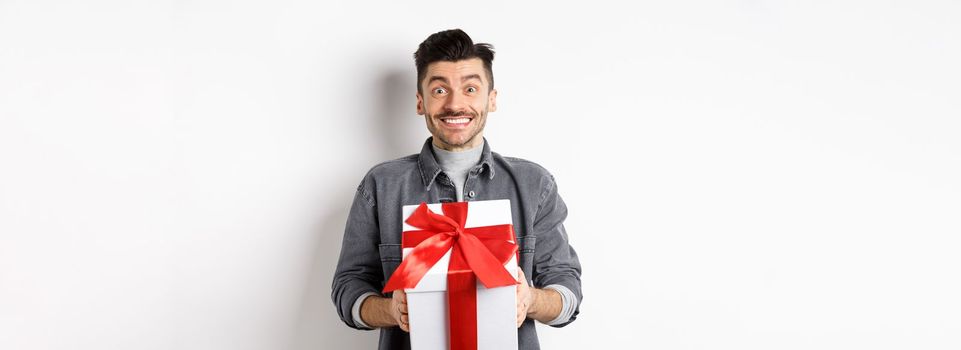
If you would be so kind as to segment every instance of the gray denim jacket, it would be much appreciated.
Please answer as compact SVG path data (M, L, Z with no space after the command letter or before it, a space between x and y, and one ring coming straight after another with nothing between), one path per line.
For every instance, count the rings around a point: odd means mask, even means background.
M357 298L367 292L379 293L401 261L402 206L425 203L454 202L456 197L454 184L442 171L435 159L431 145L432 139L428 138L420 153L379 164L370 170L359 185L349 213L340 256L333 281L331 296L340 317L348 326L361 329L352 318L352 307ZM574 249L570 245L563 225L568 209L559 195L553 176L541 166L526 160L502 156L491 151L486 138L481 162L470 170L464 188L464 201L510 199L514 229L517 236L520 253L519 265L537 288L555 284L565 286L576 295L576 309L568 322L554 326L562 327L576 319L582 298L580 277L581 267ZM379 349L410 349L409 335L398 327L381 328ZM534 321L528 318L518 331L519 350L539 349Z

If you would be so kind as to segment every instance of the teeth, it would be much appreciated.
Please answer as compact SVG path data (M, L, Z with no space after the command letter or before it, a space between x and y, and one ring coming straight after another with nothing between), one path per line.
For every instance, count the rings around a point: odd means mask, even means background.
M458 118L456 119L444 119L444 123L445 122L449 124L463 124L468 122L471 120L468 118Z

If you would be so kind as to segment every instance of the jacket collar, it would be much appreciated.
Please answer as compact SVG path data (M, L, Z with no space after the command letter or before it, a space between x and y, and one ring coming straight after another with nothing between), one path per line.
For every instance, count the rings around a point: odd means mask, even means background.
M418 164L425 187L429 189L436 178L443 171L436 159L432 149L432 137L429 137L424 144L418 158ZM494 178L493 158L489 144L484 137L483 150L479 166L486 167L490 179Z

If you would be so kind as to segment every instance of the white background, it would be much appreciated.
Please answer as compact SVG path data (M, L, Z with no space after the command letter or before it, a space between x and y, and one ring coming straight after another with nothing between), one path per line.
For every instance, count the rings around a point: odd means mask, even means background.
M660 1L629 5L485 2L155 1L0 1L0 349L116 349L253 350L375 348L377 333L349 330L337 317L328 295L348 206L362 175L375 163L418 151L428 132L414 112L414 68L411 54L428 34L455 26L496 47L495 73L500 109L491 115L486 134L496 152L535 160L553 172L571 212L566 227L584 265L581 317L565 329L540 328L544 349L961 349L961 20L961 4L953 1Z

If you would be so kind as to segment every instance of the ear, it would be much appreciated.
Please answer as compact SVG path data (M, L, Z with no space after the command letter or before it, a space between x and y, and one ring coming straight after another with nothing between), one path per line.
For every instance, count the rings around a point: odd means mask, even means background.
M425 110L423 104L423 98L420 92L417 92L416 95L417 102L416 105L416 110L418 115L423 115L425 114Z
M496 102L497 90L495 89L491 89L493 90L489 93L488 110L489 112L493 112L496 111L497 107Z

